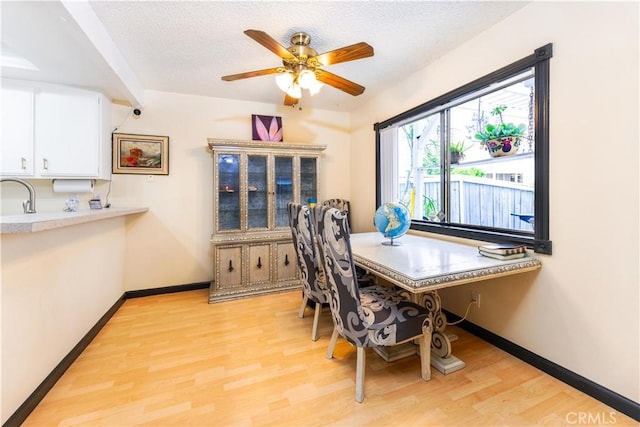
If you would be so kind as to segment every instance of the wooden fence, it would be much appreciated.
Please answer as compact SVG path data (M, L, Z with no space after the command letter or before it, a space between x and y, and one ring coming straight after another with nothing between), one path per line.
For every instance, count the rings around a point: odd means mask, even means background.
M532 231L534 226L522 220L513 214L534 215L534 190L519 184L462 175L451 175L451 197L450 202L451 222L510 229ZM434 200L437 206L441 207L440 186L440 181L425 181L423 195Z

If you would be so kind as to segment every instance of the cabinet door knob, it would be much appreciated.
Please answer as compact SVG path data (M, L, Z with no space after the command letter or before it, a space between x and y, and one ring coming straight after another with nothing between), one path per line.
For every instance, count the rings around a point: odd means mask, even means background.
M257 267L260 269L262 268L261 257L260 258L259 256L258 261Z
M229 260L229 264L228 271L231 272L235 269L234 268L232 264L232 260Z
M43 168L44 170L48 170L48 160L45 158L43 158Z
M26 158L22 157L21 158L21 169L25 170L26 168Z
M287 266L291 263L290 262L288 258L288 254L285 254L285 258L284 265Z

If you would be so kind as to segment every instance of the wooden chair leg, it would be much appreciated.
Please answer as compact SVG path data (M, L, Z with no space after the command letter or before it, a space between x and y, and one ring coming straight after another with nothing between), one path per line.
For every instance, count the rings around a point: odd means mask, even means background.
M364 387L365 369L365 365L366 355L364 347L357 347L357 355L356 378L356 385L355 398L356 402L361 403L364 399Z
M317 341L318 339L318 325L320 316L322 309L322 303L316 302L315 304L315 308L314 319L312 329L312 341Z
M305 294L303 297L302 303L299 312L299 318L303 318L304 316L304 312L307 305L308 300L308 296Z
M330 359L333 357L333 353L339 334L337 328L334 327L333 332L330 340L326 355L326 358Z
M419 347L421 363L421 373L422 379L426 381L430 380L431 374L430 354L431 346L431 332L422 335L419 339Z

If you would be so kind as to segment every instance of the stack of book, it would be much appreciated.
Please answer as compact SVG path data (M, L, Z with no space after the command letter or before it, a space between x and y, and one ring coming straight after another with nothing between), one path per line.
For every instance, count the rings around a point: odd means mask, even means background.
M500 260L509 260L514 259L523 258L527 256L526 251L526 245L510 244L493 244L491 245L483 245L478 247L479 253L484 256Z

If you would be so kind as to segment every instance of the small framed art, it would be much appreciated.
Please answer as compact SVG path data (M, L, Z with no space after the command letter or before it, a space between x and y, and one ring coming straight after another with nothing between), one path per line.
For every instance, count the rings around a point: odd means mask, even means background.
M252 139L262 141L272 141L281 142L283 141L282 118L278 116L274 116L252 115Z
M89 205L91 210L100 209L102 209L102 204L100 199L93 199L89 200Z
M114 133L113 138L112 173L117 174L169 175L169 136L160 136L129 134Z

